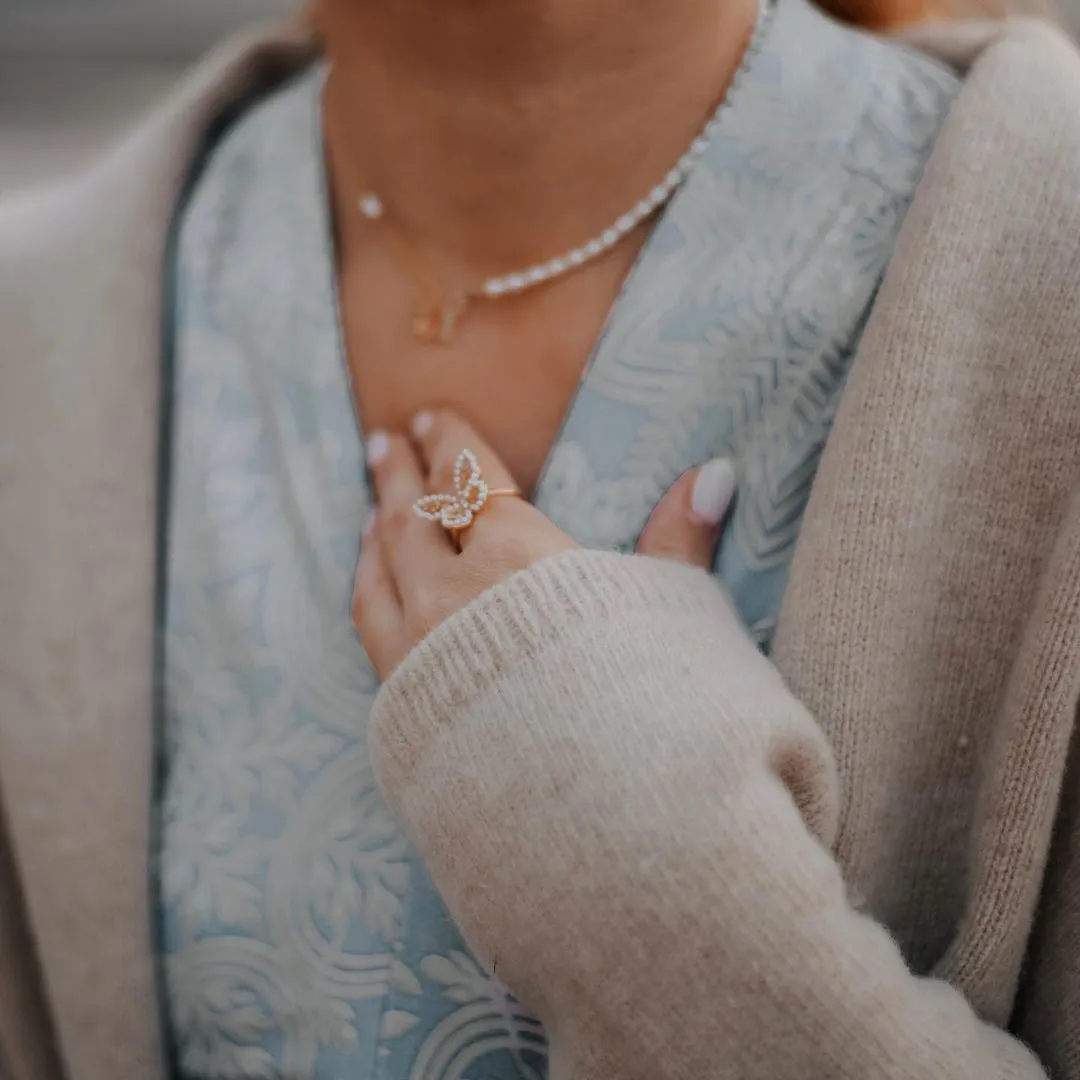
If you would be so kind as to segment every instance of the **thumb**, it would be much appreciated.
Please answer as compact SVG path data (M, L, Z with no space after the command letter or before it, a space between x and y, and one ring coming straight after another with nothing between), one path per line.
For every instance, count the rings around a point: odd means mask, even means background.
M722 521L726 515L736 488L736 478L733 464L729 458L716 458L683 474L667 492L653 511L638 543L637 553L656 557L669 558L708 569L712 563Z

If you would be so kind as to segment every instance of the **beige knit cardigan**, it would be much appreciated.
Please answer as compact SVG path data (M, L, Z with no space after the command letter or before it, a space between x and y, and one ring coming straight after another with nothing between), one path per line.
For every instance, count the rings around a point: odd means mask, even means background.
M518 576L445 624L405 662L378 700L372 737L386 790L479 953L547 1022L554 1080L1080 1079L1080 778L1069 766L1080 681L1080 56L1052 29L1020 22L937 34L935 46L971 71L928 165L864 339L815 485L769 664L741 631L720 590L700 573L650 560L593 553L562 556ZM162 1080L148 885L162 256L168 220L202 132L232 101L303 57L308 43L279 32L235 43L205 63L100 166L64 188L8 201L0 210L0 1064L4 1080Z

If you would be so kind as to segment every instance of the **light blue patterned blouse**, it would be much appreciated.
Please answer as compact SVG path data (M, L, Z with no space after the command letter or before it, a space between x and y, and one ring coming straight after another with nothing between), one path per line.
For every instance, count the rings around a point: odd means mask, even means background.
M318 72L309 71L247 110L209 154L181 217L173 265L174 445L166 611L166 769L160 856L168 1016L188 1080L538 1080L546 1061L539 1026L469 954L415 855L380 801L365 748L365 726L377 683L350 627L349 596L369 497L337 315L317 111ZM745 619L767 644L807 494L855 346L916 182L957 85L952 75L924 59L841 28L800 0L781 0L761 52L725 115L721 131L656 228L600 339L539 485L538 505L564 529L588 546L629 551L658 498L684 469L715 454L731 454L737 462L741 489L716 562Z

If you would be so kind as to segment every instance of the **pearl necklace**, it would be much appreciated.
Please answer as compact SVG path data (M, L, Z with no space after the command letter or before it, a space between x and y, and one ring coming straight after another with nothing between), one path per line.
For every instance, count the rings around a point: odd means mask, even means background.
M754 31L726 94L701 132L697 135L683 155L657 185L629 211L623 214L604 230L581 245L548 260L510 273L488 277L475 287L461 291L452 299L444 297L440 302L419 308L413 323L414 333L422 340L433 343L447 343L452 336L455 325L470 299L494 299L521 293L563 276L595 260L616 246L639 225L667 204L707 149L719 129L722 115L760 50L770 20L771 0L759 0ZM385 217L385 207L378 194L368 191L358 196L357 205L362 216L373 223Z

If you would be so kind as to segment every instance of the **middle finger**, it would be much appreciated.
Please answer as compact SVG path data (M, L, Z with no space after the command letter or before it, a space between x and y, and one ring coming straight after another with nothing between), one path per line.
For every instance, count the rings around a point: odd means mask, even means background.
M466 420L451 411L421 412L414 418L412 430L423 464L427 467L428 483L446 489L453 485L457 460L462 450L469 449L475 454L481 467L483 476L492 489L517 488L509 470L490 446Z

